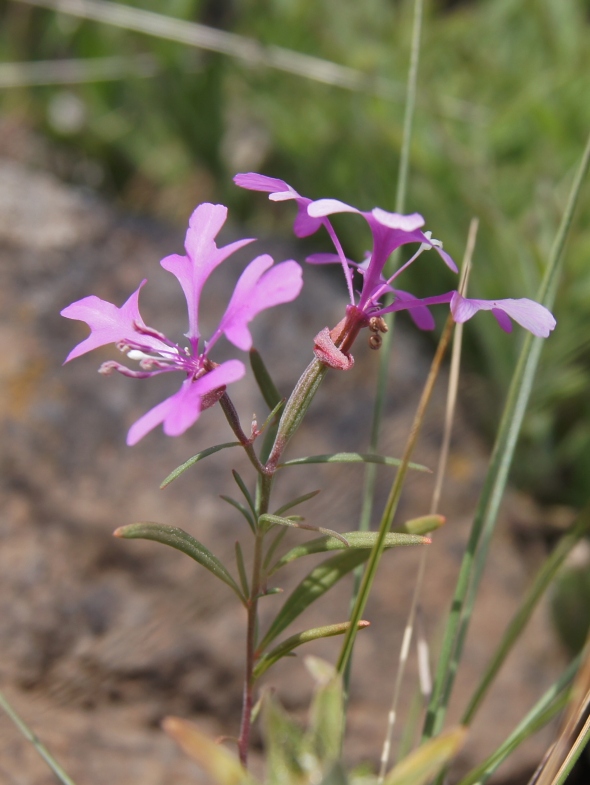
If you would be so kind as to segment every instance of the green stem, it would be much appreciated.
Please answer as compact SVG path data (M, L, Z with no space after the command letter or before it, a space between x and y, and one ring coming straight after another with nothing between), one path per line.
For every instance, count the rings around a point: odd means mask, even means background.
M266 468L260 461L253 447L253 438L246 435L242 429L238 414L230 398L225 391L221 397L219 402L229 424L241 445L244 449L253 466L260 475L269 474Z
M263 542L264 534L260 529L256 534L252 573L251 590L247 605L247 623L246 660L240 733L238 742L239 758L243 766L247 765L250 738L254 687L255 680L254 673L258 615L257 615L261 575Z
M22 734L34 747L56 776L63 785L75 785L74 781L65 772L38 738L17 713L5 697L0 691L0 705Z

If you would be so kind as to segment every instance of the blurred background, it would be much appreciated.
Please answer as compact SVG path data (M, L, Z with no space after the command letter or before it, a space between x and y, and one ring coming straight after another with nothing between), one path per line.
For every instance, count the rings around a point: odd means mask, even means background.
M376 205L393 210L410 42L412 4L401 0L366 0L361 4L324 0L181 0L117 3L94 0L73 3L78 15L54 12L58 0L44 0L45 9L18 0L1 0L0 5L0 94L3 135L34 128L54 142L52 166L62 179L106 193L126 207L183 224L198 200L221 200L256 231L290 232L293 211L234 188L231 178L236 171L256 170L284 179L310 198L333 196L368 210ZM590 125L590 3L586 0L468 0L427 3L421 59L407 211L421 211L433 233L457 259L462 255L469 221L475 214L481 221L470 293L478 297L534 297ZM547 343L515 465L515 482L545 502L578 505L585 501L590 467L590 204L587 187L567 248L564 273L556 307L558 328ZM465 393L470 414L491 440L522 335L506 336L483 314L466 330ZM425 295L453 286L444 266L421 264L408 274L408 285ZM349 254L360 257L370 241L361 220L339 224ZM186 42L195 31L168 19L204 25L198 47ZM164 12L167 19L147 18L143 11Z

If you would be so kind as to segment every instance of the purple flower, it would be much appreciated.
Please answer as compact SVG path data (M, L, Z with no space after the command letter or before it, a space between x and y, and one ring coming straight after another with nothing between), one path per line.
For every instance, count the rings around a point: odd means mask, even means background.
M246 368L241 361L232 359L218 365L208 358L212 348L222 335L241 350L249 350L252 345L252 337L247 324L260 312L267 308L293 300L299 294L302 284L301 268L295 261L289 260L275 266L272 258L267 255L258 256L247 266L238 281L226 310L209 341L204 341L198 329L199 302L204 284L214 269L235 251L253 241L246 239L218 248L215 239L226 219L227 207L205 203L196 208L190 219L185 241L186 256L172 255L161 260L161 265L178 279L187 300L189 329L186 335L189 347L180 346L144 323L138 308L139 293L147 280L142 281L139 287L120 308L95 296L89 296L69 305L61 312L64 317L86 322L92 333L71 351L65 363L100 346L114 343L131 360L138 361L140 370L133 370L114 361L104 363L99 371L106 374L116 371L133 378L145 378L172 371L180 371L186 376L179 390L142 416L129 430L127 443L132 446L160 423L168 436L181 435L199 418L200 412L217 402L225 390L226 385L243 377Z
M344 271L351 303L356 304L352 282L352 270L356 269L364 276L358 307L368 315L378 315L386 312L378 303L385 293L393 293L401 303L415 298L409 293L392 288L391 282L425 250L435 248L446 264L456 273L457 268L450 256L444 252L439 241L431 239L431 233L420 231L425 222L421 214L402 215L375 208L370 212L363 212L354 207L334 199L322 199L314 201L301 196L290 186L281 180L254 173L235 175L234 182L240 187L269 193L269 199L274 201L295 200L298 206L298 212L294 226L295 234L300 237L310 236L322 226L326 228L336 248L337 256L320 254L308 257L307 262L318 264L340 262ZM347 259L328 217L337 213L355 213L361 215L368 223L373 236L373 249L365 263L358 265ZM386 282L383 276L384 267L391 254L399 247L410 243L421 243L418 252ZM434 321L425 307L412 316L421 329L433 329Z
M434 329L434 322L428 306L449 302L455 322L466 322L479 310L491 310L502 329L508 332L512 330L512 319L538 337L547 337L556 324L554 317L545 307L529 299L482 300L465 298L455 291L420 299L408 292L392 287L393 281L425 251L433 248L452 271L458 272L453 259L442 249L442 243L432 238L430 232L423 232L424 218L418 213L407 215L387 212L378 207L366 213L336 199L310 200L301 196L283 181L256 174L240 174L233 179L240 187L269 192L271 200L295 199L299 207L294 232L299 236L307 236L323 226L327 227L338 254L314 254L306 260L313 264L341 263L345 272L352 306L355 302L351 280L351 269L364 276L354 319L359 317L358 311L367 318L404 310L408 311L420 329ZM346 258L327 216L338 213L351 213L361 215L369 225L373 238L373 247L363 263L358 264ZM384 279L384 268L391 254L398 248L409 243L420 243L417 252L388 279ZM393 295L393 303L383 306L380 302L386 293ZM323 336L322 340L324 356L328 340Z
M454 320L460 323L467 321L479 310L490 310L503 330L508 333L512 331L512 319L536 336L546 338L556 326L556 320L548 309L536 302L526 298L516 299L486 300L465 298L458 292L453 292L450 305Z

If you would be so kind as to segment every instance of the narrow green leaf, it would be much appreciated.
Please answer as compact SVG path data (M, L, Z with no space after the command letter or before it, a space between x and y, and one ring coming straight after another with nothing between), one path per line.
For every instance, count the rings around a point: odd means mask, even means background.
M560 541L541 567L509 625L488 667L463 716L462 723L466 725L470 724L494 679L512 648L519 638L522 631L530 619L540 599L570 552L588 531L590 524L590 506L581 513L572 529Z
M230 442L213 446L198 453L189 459L171 472L161 484L159 488L163 489L183 473L189 468L199 461L223 449L237 446L241 446L239 442Z
M207 548L185 531L179 528L157 523L147 522L140 522L117 528L113 536L126 539L146 539L162 543L178 550L189 556L233 589L241 601L245 600L237 584L224 566Z
M299 785L305 782L305 771L303 767L304 751L304 733L298 724L294 722L279 704L270 692L266 692L262 704L263 727L265 743L267 782L285 785Z
M254 347L250 351L250 362L254 376L263 397L270 410L274 409L282 402L282 397L276 387L265 365L259 352Z
M312 702L309 725L306 737L307 742L316 758L325 765L339 760L341 756L342 735L344 726L344 698L342 678L332 667L330 676L320 680ZM317 670L318 658L308 657L305 664L312 672Z
M258 647L258 652L262 653L275 638L310 605L330 589L346 574L367 560L370 553L370 546L355 548L351 543L351 547L323 562L311 571L293 591L287 599ZM338 544L333 547L340 549L344 548L343 544L335 538L322 538ZM415 538L422 543L424 538ZM405 535L406 539L412 535ZM404 535L395 535L399 537Z
M243 480L239 474L236 470L232 470L232 475L236 483L240 489L254 517L256 516L256 508L253 500L246 485Z
M221 500L222 499L239 511L245 518L254 534L256 530L254 519L249 509L244 505L240 502L236 500L231 497L224 495L220 495Z
M299 519L299 516L284 517L275 515L265 514L258 519L259 524L276 525L291 527L305 530L318 532L338 539L346 548L350 545L344 536L330 529L314 526L310 524L305 524L301 522L304 519Z
M348 629L350 622L335 624L316 628L312 628L296 634L288 638L277 646L271 651L261 657L254 669L254 678L258 678L270 668L275 662L291 653L294 649L307 642L323 638L331 637L342 634ZM369 626L369 622L364 620L359 623L359 629Z
M467 729L462 727L457 727L427 742L410 754L393 768L385 778L383 785L425 785L444 766L449 763L459 750L465 741Z
M166 717L162 724L164 731L175 740L187 755L199 764L217 785L256 785L256 781L251 776L242 766L236 757L214 740L205 735L193 724L183 719L175 717Z
M247 576L243 555L240 543L236 540L235 547L236 561L241 585L244 597L248 597L250 593Z
M348 545L344 545L341 540L330 536L326 536L312 540L297 546L286 553L274 566L269 574L273 574L286 564L298 558L312 554L335 550L340 550L346 547L353 549L363 549L369 551L374 546L378 532L353 531L343 535ZM387 535L385 539L385 549L402 546L430 544L430 540L423 536L394 532Z
M302 495L292 500L276 510L274 514L278 516L282 515L290 509L318 495L321 491L316 489L315 491Z
M372 463L398 467L402 464L400 459L374 454L368 454L353 452L340 452L340 453L316 455L293 459L280 464L278 468L282 468L301 465L327 463ZM423 465L409 462L408 467L423 472L432 472L429 468Z
M510 757L525 740L552 721L568 704L570 697L567 692L563 692L539 709L539 703L500 746L481 764L466 775L458 785L484 785L506 759Z
M263 564L263 570L266 571L274 556L276 550L282 541L288 530L287 528L280 528L276 534L273 541L269 547L264 559Z

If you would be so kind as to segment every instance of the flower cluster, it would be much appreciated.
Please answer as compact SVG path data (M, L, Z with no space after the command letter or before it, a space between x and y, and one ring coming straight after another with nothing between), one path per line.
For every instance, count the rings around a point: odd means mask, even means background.
M254 240L246 239L218 248L215 239L226 220L227 210L225 206L205 203L196 208L190 219L185 241L186 255L171 255L161 261L162 267L176 276L184 293L188 309L188 347L181 346L144 323L139 311L139 294L146 281L142 281L138 288L120 308L95 296L86 297L66 307L61 313L67 318L83 321L91 328L91 334L71 351L66 362L101 346L113 343L131 360L139 363L139 369L133 369L114 361L104 363L99 371L106 374L115 371L134 378L144 378L172 371L181 371L185 377L178 391L143 415L129 430L127 443L133 445L156 426L162 423L165 434L174 436L182 434L199 418L200 412L217 402L224 393L226 385L243 377L246 368L241 361L234 359L218 364L210 359L210 352L222 335L239 349L246 351L252 347L252 338L247 324L260 312L273 306L291 301L297 297L302 287L301 267L295 261L289 260L275 266L270 255L257 256L246 268L238 280L226 310L211 338L204 342L198 327L199 304L203 288L212 271L233 253Z
M422 329L433 329L434 321L428 307L448 302L455 322L465 322L480 310L490 310L503 330L510 333L513 320L537 336L546 338L555 326L555 319L545 307L529 299L511 299L489 300L465 298L456 290L420 299L410 293L392 286L396 280L425 250L434 249L452 271L457 273L457 267L451 257L443 250L441 242L432 238L430 233L421 231L425 222L420 214L401 215L376 208L369 212L363 212L354 207L334 199L313 200L301 196L284 181L255 173L237 174L233 181L242 188L269 193L269 199L273 201L294 200L299 210L294 225L294 233L299 237L309 236L323 226L328 232L335 246L336 254L315 254L306 260L312 264L341 263L344 272L352 308L359 326L369 326L371 319L392 312L408 310L414 321ZM361 215L369 226L373 239L373 248L363 263L356 263L346 258L328 216L338 213L349 213ZM331 331L326 328L316 338L316 356L334 367L345 369L352 365L352 358L336 344L337 327ZM416 253L387 279L384 278L384 268L392 253L401 246L412 243L420 244ZM356 302L353 284L353 271L362 274L362 287ZM387 294L393 302L384 306L382 301Z

